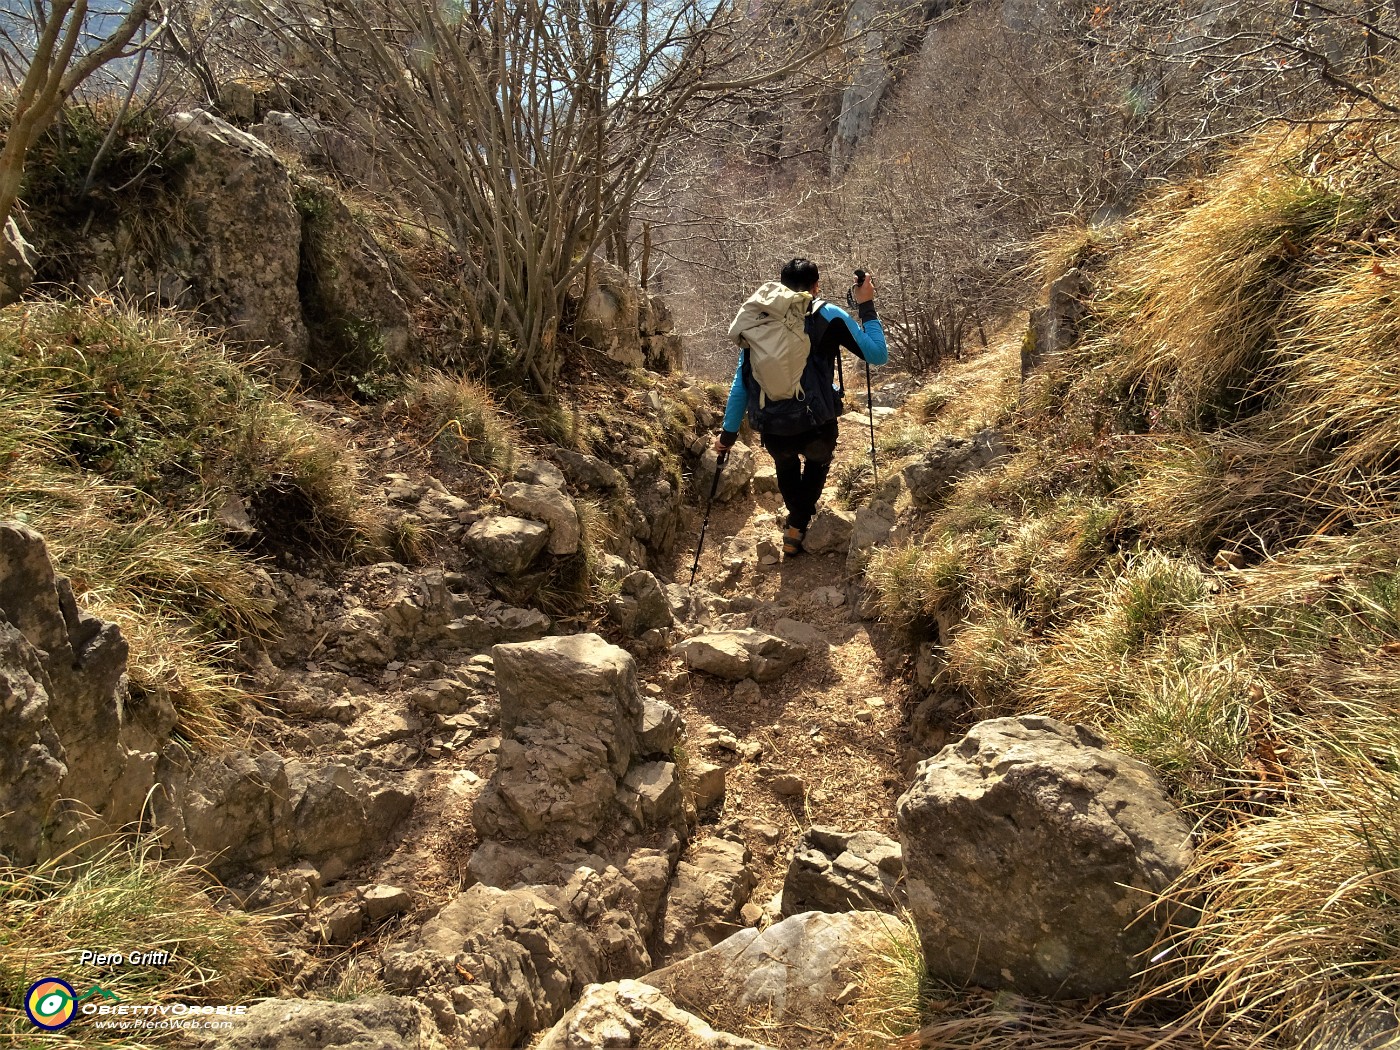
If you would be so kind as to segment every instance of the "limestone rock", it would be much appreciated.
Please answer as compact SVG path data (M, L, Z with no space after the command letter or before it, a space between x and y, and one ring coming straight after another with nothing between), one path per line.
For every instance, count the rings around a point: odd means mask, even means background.
M1023 344L1021 358L1021 373L1023 378L1047 359L1061 352L1078 340L1080 325L1089 312L1084 300L1091 292L1090 284L1084 272L1078 267L1073 267L1052 282L1048 289L1045 304L1032 310L1027 337Z
M561 489L547 485L512 482L501 488L501 499L504 504L524 516L547 523L550 529L548 547L551 554L570 555L577 552L581 538L581 526L577 510L572 500Z
M1071 728L1046 717L1024 716L980 722L963 740L918 765L913 786L899 799L898 814L910 903L930 972L949 981L1012 988L1025 994L1054 998L1079 998L1121 990L1138 969L1159 925L1158 916L1135 922L1149 896L1166 888L1191 860L1190 828L1147 765L1105 748L1104 741L1082 727Z
M574 324L574 335L583 344L628 367L640 368L644 365L639 332L639 299L642 293L628 274L615 265L594 259L591 269L591 278L586 286L580 278L570 290L581 301Z
M430 1010L454 1046L513 1047L529 1034L552 1025L590 984L610 979L606 955L586 928L531 889L504 890L476 884L452 900L408 939L388 946L382 953L384 983L392 991L413 996Z
M817 628L807 623L784 618L773 626L773 631L777 636L802 647L810 654L826 652L831 646L831 641Z
M757 460L754 451L741 441L736 441L729 451L719 479L714 498L717 503L727 503L745 491L755 473ZM702 499L708 499L714 480L718 455L711 446L707 446L697 468L695 481L696 489Z
M201 757L192 767L182 794L183 833L196 858L221 878L274 866L295 858L351 865L386 843L412 807L415 798L381 770L360 770L339 761L309 768L298 762L287 762L274 753L229 752Z
M514 477L515 481L530 484L542 485L549 488L563 490L566 483L565 475L559 467L547 460L541 459L525 460L517 467Z
M740 911L749 898L756 880L749 868L750 854L744 843L711 837L692 848L689 856L678 863L662 914L657 955L669 962L706 950L741 928Z
M268 999L253 1005L244 1016L234 1018L229 1029L190 1032L191 1044L203 1050L374 1050L392 1046L397 1050L449 1050L430 1011L412 998L380 995L347 1001Z
M36 273L31 258L32 248L24 238L13 218L9 217L5 222L3 233L0 237L0 307L7 306L19 300L32 282Z
M684 366L684 342L681 336L673 333L644 336L640 341L643 364L650 371L666 374L680 371Z
M180 256L189 291L178 304L199 309L214 322L229 327L234 338L277 347L294 363L303 360L309 343L298 292L302 242L300 217L293 202L289 172L263 142L202 110L175 114L170 118L182 144L192 150L192 159L183 169L177 190L182 223L171 227L173 236L191 238Z
M649 630L669 627L674 622L670 602L665 589L655 575L648 571L639 569L630 573L621 580L619 593L607 601L608 618L634 636Z
M358 894L366 915L371 922L377 922L409 910L412 904L411 895L401 887L379 884L360 887Z
M125 674L128 645L116 626L79 611L67 580L56 575L42 536L20 523L0 522L0 757L0 851L16 863L30 863L48 854L65 834L91 835L104 829L84 827L88 813L113 830L139 818L155 779L156 755L165 748L176 717L168 703L154 701L133 711L128 704Z
M482 519L471 526L467 533L467 544L490 570L515 577L524 573L546 546L550 532L549 527L538 522L513 516L493 515Z
M750 678L758 682L772 681L788 672L807 656L807 651L803 646L749 627L741 630L708 633L683 641L674 650L684 657L687 667L733 681Z
M477 828L487 837L524 838L550 830L588 842L602 828L637 745L636 734L643 712L633 657L594 634L581 634L493 648L500 699L501 742L497 770L473 809Z
M582 489L615 490L623 485L623 478L615 468L597 457L561 448L554 451L565 473L570 482Z
M904 868L900 844L873 831L844 833L834 828L813 826L804 833L795 850L784 881L782 893L782 914L789 916L808 911L842 912L856 910L895 911L904 904L905 896L900 882Z
M688 778L696 810L705 811L723 799L727 784L727 767L692 757L687 768Z
M983 430L971 438L945 438L938 442L921 458L903 469L902 476L916 505L930 506L939 502L952 482L975 470L983 470L1009 455L999 434L992 430Z
M643 718L638 736L637 753L641 755L669 755L680 741L685 729L683 720L674 707L663 701L647 698L644 702Z
M896 513L893 507L884 501L877 500L870 504L857 509L849 541L846 564L848 572L855 573L863 570L873 550L887 542L896 525Z
M660 1045L711 1048L715 1050L772 1050L766 1045L716 1030L700 1018L679 1008L656 989L634 980L590 986L571 1010L535 1044L535 1050L603 1050L610 1047Z
M635 504L643 527L635 531L636 538L643 541L648 549L659 554L668 553L675 545L680 518L681 496L668 480L658 478L647 482L639 482L634 487Z
M835 1003L843 989L877 958L890 952L891 945L906 932L900 921L882 913L865 911L836 914L810 912L788 918L760 932L746 927L708 950L646 975L645 982L659 989L681 1007L724 1017L757 1012L780 1024L807 1025L819 1030L831 1030L841 1013Z
M675 323L673 313L663 297L656 295L647 295L643 294L639 303L639 331L643 336L668 334L674 331Z
M624 801L624 807L629 809L643 826L683 826L682 806L683 800L677 769L673 762L657 761L634 765L624 779L621 795Z
M357 221L335 188L306 176L296 178L296 193L302 215L302 260L300 289L310 324L307 364L319 373L363 374L388 362L402 363L407 355L413 322L407 305L399 293L389 261L367 229Z
M776 473L776 466L770 459L766 459L757 465L752 481L752 491L757 495L771 494L779 492Z
M291 856L291 815L290 788L283 759L274 753L232 752L201 757L194 763L183 798L184 832L198 860L224 879L243 871L266 869Z
M849 546L854 527L855 515L851 512L831 507L822 507L813 518L803 541L803 546L809 553L838 552L845 552Z

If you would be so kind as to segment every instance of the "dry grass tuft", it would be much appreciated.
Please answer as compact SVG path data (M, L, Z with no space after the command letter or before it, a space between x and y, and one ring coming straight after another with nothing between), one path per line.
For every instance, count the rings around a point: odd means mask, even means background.
M953 486L921 546L885 552L871 573L885 619L902 629L938 623L944 667L938 688L966 689L984 713L1037 712L1098 726L1117 747L1151 763L1197 824L1197 863L1170 893L1198 921L1165 937L1160 963L1145 975L1128 1012L1054 1010L1018 1001L956 996L921 1030L922 1045L957 1047L1297 1046L1324 1018L1394 1006L1400 953L1400 835L1393 830L1400 789L1400 464L1400 142L1400 123L1390 118L1273 129L1244 144L1217 175L1169 190L1118 230L1070 230L1045 249L1047 280L1079 265L1095 285L1083 339L1045 369L1014 415L1019 453L995 470Z
M240 498L267 541L278 549L313 550L340 556L378 547L380 538L372 507L358 492L354 465L328 433L303 418L249 367L235 361L207 336L168 318L152 319L107 301L84 303L37 301L0 311L0 515L25 522L44 535L59 571L71 577L80 604L122 626L132 646L129 670L134 690L173 702L185 737L199 745L216 743L249 700L229 674L231 646L237 638L271 631L271 608L252 560L230 544L217 512L232 497Z
M0 1011L0 1034L21 1043L36 1033L19 1006L29 985L43 976L63 975L80 994L96 982L128 1003L194 1002L233 1003L249 997L271 981L272 950L257 920L219 910L203 893L208 878L192 867L160 863L155 843L116 843L87 856L70 854L25 870L0 865L0 988L6 1008ZM168 950L171 962L166 966L127 966L81 970L75 960L81 950ZM138 1045L115 1031L106 1039L81 1018L63 1032L64 1041L80 1040L83 1045Z

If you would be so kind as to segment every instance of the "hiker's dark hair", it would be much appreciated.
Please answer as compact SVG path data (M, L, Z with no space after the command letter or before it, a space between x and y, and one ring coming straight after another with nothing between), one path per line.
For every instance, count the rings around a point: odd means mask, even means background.
M784 265L780 277L781 283L795 291L810 291L819 279L819 271L817 265L809 259L800 257L792 259Z

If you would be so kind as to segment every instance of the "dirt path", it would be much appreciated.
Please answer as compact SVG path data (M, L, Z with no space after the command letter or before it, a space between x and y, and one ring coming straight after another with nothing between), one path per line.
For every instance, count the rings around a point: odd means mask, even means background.
M728 767L725 797L717 811L703 816L698 838L722 829L740 832L753 854L752 870L759 881L752 900L763 905L779 893L794 846L808 827L825 824L847 832L867 829L895 837L895 804L903 785L905 685L888 670L903 658L881 624L862 620L850 603L845 551L804 555L767 566L748 560L738 581L724 587L726 540L737 535L777 541L783 508L777 493L741 497L713 508L696 581L729 598L753 598L756 606L731 625L772 630L779 620L794 620L812 626L828 644L782 678L759 686L727 683L703 674L686 672L680 658L668 657L644 667L644 675L663 684L662 698L681 711L688 727L687 755ZM671 570L679 583L688 581L702 508L693 507ZM859 426L845 425L832 477L843 463L870 456ZM824 503L833 499L834 482L828 481ZM760 448L759 463L769 459Z

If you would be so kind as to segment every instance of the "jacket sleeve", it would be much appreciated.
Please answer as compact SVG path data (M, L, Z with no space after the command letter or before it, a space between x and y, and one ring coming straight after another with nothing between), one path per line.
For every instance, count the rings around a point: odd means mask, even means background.
M828 303L822 308L832 327L837 330L839 344L873 365L882 365L888 362L888 351L882 325L877 316L873 302L859 304L860 324L853 320L847 312L834 304Z
M743 381L742 374L745 350L741 349L739 360L729 394L722 426L723 433L732 440L737 434L743 422L747 408L748 393Z

